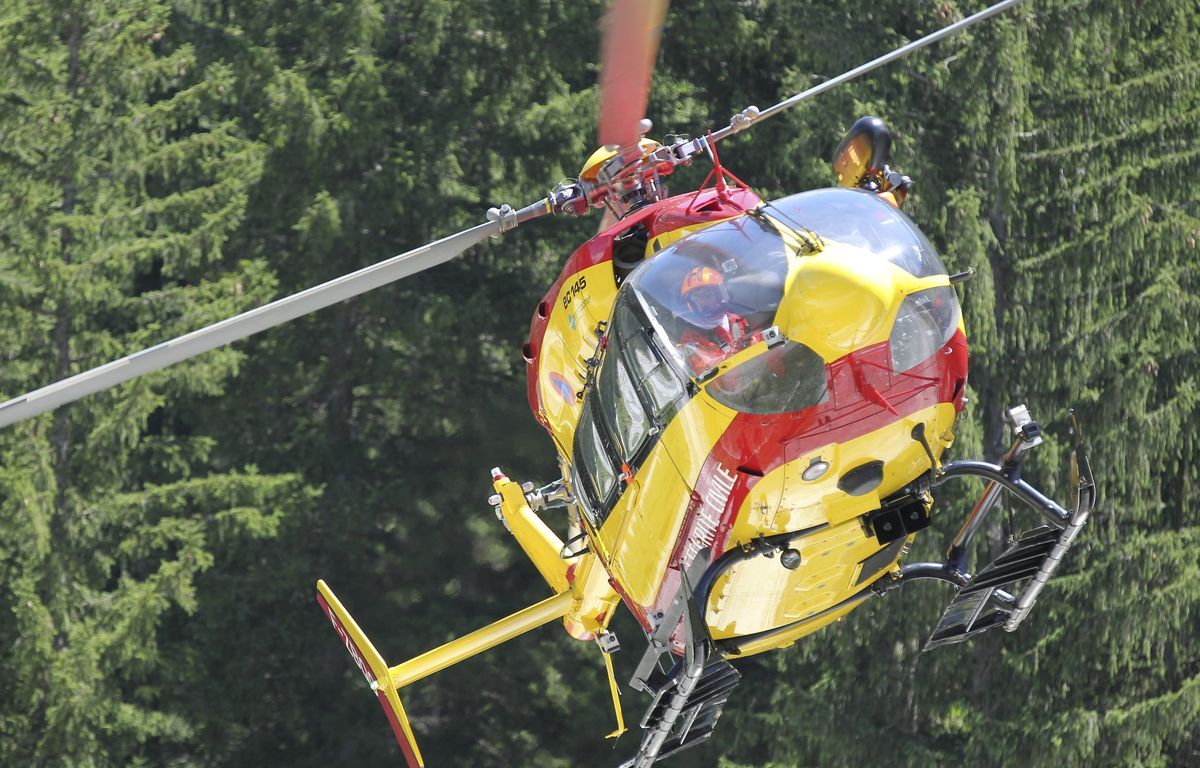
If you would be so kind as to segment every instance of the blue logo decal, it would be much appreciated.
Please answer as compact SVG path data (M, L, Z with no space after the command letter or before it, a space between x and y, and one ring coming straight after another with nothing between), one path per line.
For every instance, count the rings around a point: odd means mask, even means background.
M560 396L563 400L572 405L576 403L575 393L572 387L565 377L561 373L555 372L550 372L548 378L553 388Z

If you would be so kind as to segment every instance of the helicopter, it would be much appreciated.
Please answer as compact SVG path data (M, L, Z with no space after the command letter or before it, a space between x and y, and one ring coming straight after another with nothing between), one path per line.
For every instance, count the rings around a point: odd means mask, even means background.
M533 629L558 620L573 639L596 643L606 664L619 736L626 728L611 656L621 646L608 624L623 605L644 630L647 645L629 685L648 696L638 751L625 766L647 766L709 739L740 677L733 661L788 645L913 580L936 579L957 588L926 645L929 650L997 628L1013 631L1022 623L1083 527L1095 502L1095 484L1077 425L1070 460L1072 499L1063 507L1021 478L1023 459L1041 443L1040 429L1022 405L1008 411L1014 442L999 463L943 460L966 402L968 347L955 286L971 274L948 275L933 246L901 209L912 181L890 167L891 133L879 117L857 120L833 155L834 186L765 202L720 163L718 143L785 109L1019 3L1006 0L762 111L748 106L726 128L700 136L654 141L643 115L666 2L616 1L608 12L602 49L599 147L574 178L530 206L492 208L485 224L0 404L1 427L448 261L474 245L542 216L606 211L600 231L575 251L535 308L524 356L529 406L554 445L562 477L540 487L493 468L491 505L550 588L552 596L408 661L390 667L327 584L319 580L317 599L341 641L376 694L409 766L424 765L399 689ZM931 523L934 488L964 476L989 482L939 562L902 562L916 536ZM1006 492L1031 507L1045 521L973 574L968 571L970 544ZM674 170L704 160L713 168L697 191L671 196L664 181ZM570 527L564 540L542 519L550 511L565 512Z

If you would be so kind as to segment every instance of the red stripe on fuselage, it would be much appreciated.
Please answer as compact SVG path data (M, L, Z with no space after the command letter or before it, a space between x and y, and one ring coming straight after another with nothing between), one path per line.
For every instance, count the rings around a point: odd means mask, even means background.
M825 403L793 413L767 415L737 414L714 446L695 481L695 494L701 497L696 509L703 509L705 492L711 493L714 486L723 493L729 473L737 477L724 503L714 535L697 510L686 517L674 549L676 555L709 547L711 562L728 548L728 535L749 492L764 475L823 445L846 443L938 403L951 402L961 412L967 371L967 343L960 330L938 352L914 368L899 374L891 374L890 350L886 342L860 349L826 366L829 397ZM645 612L664 611L678 589L680 568L688 566L689 557L672 558L653 606L646 607ZM862 392L864 382L871 385L899 414L894 414Z

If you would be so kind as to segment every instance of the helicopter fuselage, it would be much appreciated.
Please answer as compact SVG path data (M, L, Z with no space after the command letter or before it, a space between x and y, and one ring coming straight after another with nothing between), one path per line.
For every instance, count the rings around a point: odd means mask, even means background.
M525 349L530 406L555 443L568 487L576 501L589 546L608 579L591 579L599 593L582 605L609 606L614 590L647 631L653 630L679 588L681 574L698 556L713 564L724 554L786 533L805 532L772 556L733 558L709 586L701 608L710 633L729 657L784 646L851 611L878 580L894 570L916 531L928 524L932 500L923 481L951 442L966 383L967 344L954 291L932 247L906 217L874 193L845 189L817 190L766 205L748 189L707 189L650 204L611 226L577 249L538 306ZM729 309L754 330L743 342L699 363L687 343L707 328L675 294L686 271L698 264L723 272ZM640 266L629 258L631 242L645 244Z

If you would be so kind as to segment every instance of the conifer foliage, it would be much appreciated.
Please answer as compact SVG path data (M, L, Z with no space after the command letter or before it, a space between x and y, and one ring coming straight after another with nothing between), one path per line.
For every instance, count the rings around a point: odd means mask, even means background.
M0 7L0 250L3 260L0 338L6 362L0 381L11 396L245 308L270 296L274 284L263 262L231 260L221 247L243 218L249 189L262 173L263 150L228 117L229 66L198 66L194 48L173 35L169 3L9 2ZM176 713L187 681L189 647L164 634L165 626L199 607L198 579L214 562L214 550L273 534L282 513L281 503L297 491L295 478L261 476L251 467L221 466L220 448L204 429L204 402L219 394L239 363L239 352L223 351L4 431L0 438L0 601L0 764L106 766L161 763L189 749L194 726Z
M954 456L995 458L1007 445L1002 409L1026 401L1049 435L1027 474L1063 500L1067 407L1077 408L1090 443L1102 499L1091 524L1019 633L921 653L950 591L920 584L864 607L791 649L750 659L713 742L677 761L680 766L880 765L1183 766L1200 764L1200 520L1197 509L1200 191L1200 11L1191 0L1029 0L1018 8L725 142L721 159L768 198L831 183L828 154L858 115L880 114L896 133L895 164L918 182L906 207L954 271L977 270L961 291L972 355L969 417L958 425ZM485 507L488 467L547 481L558 471L549 442L527 413L520 346L532 309L570 251L595 231L594 220L534 222L448 266L0 432L0 766L401 764L382 717L311 598L314 577L328 577L390 662L409 657L544 597L545 587ZM0 390L5 399L479 222L488 205L531 203L593 150L599 2L396 0L125 0L0 0ZM718 128L746 104L767 105L984 7L978 1L678 0L669 13L649 107L657 135ZM410 715L430 765L616 765L602 737L612 728L607 688L593 649L548 628L405 690ZM935 521L911 556L936 558L979 488L940 489ZM626 679L641 639L635 624L621 618L618 668ZM980 547L1001 547L1010 523L998 520ZM678 190L700 181L693 167L670 180ZM626 694L627 719L644 702Z

